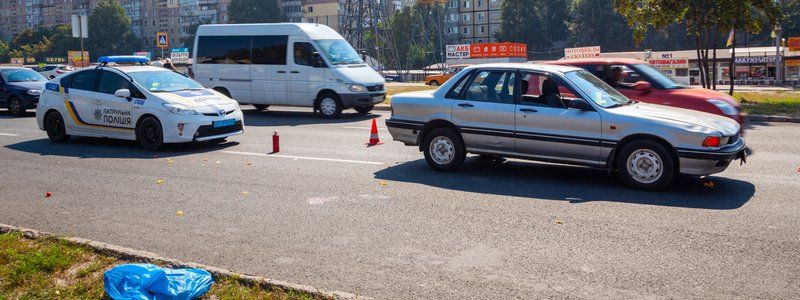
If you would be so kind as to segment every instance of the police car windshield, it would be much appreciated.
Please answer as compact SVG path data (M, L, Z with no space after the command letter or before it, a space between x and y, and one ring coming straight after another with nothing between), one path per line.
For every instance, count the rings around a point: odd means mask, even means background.
M321 50L322 54L334 65L359 64L365 63L364 62L356 51L348 42L343 39L334 39L330 40L316 40L317 47Z
M184 90L205 89L202 85L189 78L174 72L165 70L166 71L144 71L127 73L133 78L133 80L141 85L150 92L172 92Z
M46 81L46 78L34 71L29 69L5 69L0 71L2 74L3 79L7 82L17 82L40 81Z

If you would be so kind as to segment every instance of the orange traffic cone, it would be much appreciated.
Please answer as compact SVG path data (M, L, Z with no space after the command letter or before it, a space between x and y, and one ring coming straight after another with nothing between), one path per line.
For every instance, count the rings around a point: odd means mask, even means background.
M379 139L376 119L372 119L372 125L371 129L369 143L368 141L367 146L374 146L382 144Z

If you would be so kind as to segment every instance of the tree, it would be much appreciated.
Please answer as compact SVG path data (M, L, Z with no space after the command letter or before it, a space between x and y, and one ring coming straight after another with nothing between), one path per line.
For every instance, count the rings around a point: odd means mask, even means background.
M568 13L567 0L520 0L518 1L503 1L501 8L502 20L501 29L497 35L497 39L504 42L520 42L528 45L529 50L551 52L555 42L567 40L567 26L565 20Z
M199 26L212 23L210 19L203 19L198 22L190 24L184 27L188 34L181 37L180 41L184 47L187 47L191 51L193 47L196 33Z
M232 0L228 5L228 14L230 23L275 23L282 22L286 20L276 0Z
M720 36L731 30L740 29L746 29L758 32L762 23L766 21L774 25L777 19L779 12L773 0L696 0L692 1L672 0L614 0L615 9L627 19L629 24L633 29L633 37L636 44L641 43L645 35L651 28L661 30L673 24L678 23L685 25L688 34L694 39L700 70L700 79L704 87L711 88L715 86L716 72L716 50L719 44ZM709 51L712 47L714 72L709 75ZM729 70L734 70L733 62Z
M0 56L4 56L8 54L10 50L10 47L4 41L0 40Z
M800 0L788 0L786 1L782 1L780 8L782 15L779 22L784 30L785 36L789 37L793 37L800 36Z
M88 44L88 48L95 57L106 55L110 55L129 54L141 48L142 44L140 39L136 38L131 29L131 19L126 15L123 7L115 1L111 0L101 0L92 11L88 21L88 29L89 33Z
M568 27L570 39L570 44L574 46L589 46L596 45L601 46L602 51L622 51L631 50L634 45L632 37L632 30L627 24L625 19L613 9L613 0L574 0L570 6Z

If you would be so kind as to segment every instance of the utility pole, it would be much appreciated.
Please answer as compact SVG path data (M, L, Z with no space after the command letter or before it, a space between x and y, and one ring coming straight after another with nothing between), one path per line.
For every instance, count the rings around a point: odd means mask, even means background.
M88 20L87 16L79 14L73 14L71 17L72 33L72 37L80 37L80 45L81 67L86 67L86 62L84 46L84 39L88 37Z
M783 84L783 74L784 68L783 66L784 62L782 49L782 27L778 24L774 28L776 52L775 75L776 82L775 83L779 86Z

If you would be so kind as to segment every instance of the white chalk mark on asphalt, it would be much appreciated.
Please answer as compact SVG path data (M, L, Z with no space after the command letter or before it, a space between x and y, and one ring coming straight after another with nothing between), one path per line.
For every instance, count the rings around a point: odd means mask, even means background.
M275 154L269 154L248 152L230 151L222 151L223 153L240 155L259 156L263 157L282 158L297 160L305 160L326 161L333 162L350 163L357 164L380 165L385 164L381 162L363 161L353 160L339 159L327 158L313 157L295 156Z
M4 136L15 137L20 135L18 134L14 134L4 133L0 133L0 136Z
M345 126L344 129L350 129L367 130L371 130L371 127L361 127L349 126ZM378 130L385 131L389 131L387 130L389 129L385 128L378 127Z

